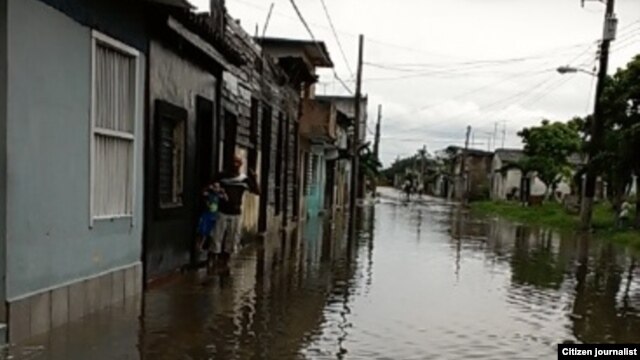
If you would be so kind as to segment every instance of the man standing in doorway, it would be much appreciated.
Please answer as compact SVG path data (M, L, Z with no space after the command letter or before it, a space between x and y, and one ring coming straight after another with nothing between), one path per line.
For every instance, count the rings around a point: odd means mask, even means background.
M240 242L242 219L243 198L246 190L260 196L260 190L255 173L251 168L248 176L242 173L243 160L236 154L231 165L226 172L218 175L213 182L218 182L227 195L226 199L221 199L219 206L219 218L213 236L213 243L210 251L212 256L210 260L226 265L231 255L235 253Z

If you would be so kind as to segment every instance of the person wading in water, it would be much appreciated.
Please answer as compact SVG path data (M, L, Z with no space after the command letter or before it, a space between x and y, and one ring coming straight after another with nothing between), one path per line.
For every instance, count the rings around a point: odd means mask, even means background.
M226 195L226 198L221 199L219 206L219 217L213 233L213 241L210 250L210 262L219 265L226 266L230 258L237 250L240 241L242 220L243 200L245 192L248 191L260 196L260 188L253 170L249 168L249 175L243 174L241 170L243 165L243 160L236 155L230 168L224 172L215 177L214 181L220 184Z

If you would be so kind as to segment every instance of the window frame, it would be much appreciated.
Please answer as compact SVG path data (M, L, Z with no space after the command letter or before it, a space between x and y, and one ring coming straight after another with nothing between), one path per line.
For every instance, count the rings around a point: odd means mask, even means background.
M186 185L188 141L188 135L189 115L188 110L161 99L155 99L154 111L155 137L156 144L154 152L155 160L155 175L156 179L155 194L156 199L155 204L156 209L161 212L169 212L186 207ZM161 167L159 153L161 144L162 126L167 124L172 126L172 133L177 127L182 126L182 133L180 138L182 151L181 152L181 172L177 175L180 179L181 189L181 199L177 202L167 203L163 203L160 191L160 175ZM175 172L171 179L173 187L175 185L176 177ZM175 154L172 154L172 160L175 160ZM175 163L172 162L171 166L174 167Z
M91 30L91 77L90 134L89 165L90 169L89 204L89 227L92 229L96 221L103 221L129 218L131 221L130 226L135 226L136 189L137 175L138 133L137 128L140 116L140 91L141 87L139 78L141 65L140 52L134 48L96 30ZM133 103L134 105L133 124L132 133L101 128L96 125L97 105L97 76L96 72L97 52L98 45L106 46L131 57L135 64ZM97 135L105 136L122 140L131 141L132 145L131 178L130 188L131 198L131 214L95 215L94 210L95 199L94 195L96 184L95 174L96 170L95 165L96 142L95 139Z

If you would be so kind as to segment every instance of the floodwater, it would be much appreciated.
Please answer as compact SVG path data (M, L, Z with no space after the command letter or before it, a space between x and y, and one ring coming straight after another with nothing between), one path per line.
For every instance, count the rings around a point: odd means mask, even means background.
M629 250L604 242L523 226L498 219L475 219L440 200L429 198L404 204L395 191L383 188L383 196L376 204L363 207L359 222L359 237L349 243L338 220L327 223L312 218L295 240L244 249L228 275L189 274L147 292L144 299L132 299L121 305L6 350L12 359L412 359L555 359L558 342L640 343L640 272L635 255Z

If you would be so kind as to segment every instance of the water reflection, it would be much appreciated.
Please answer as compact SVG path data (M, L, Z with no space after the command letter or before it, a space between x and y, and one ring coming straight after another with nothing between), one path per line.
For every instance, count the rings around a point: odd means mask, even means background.
M570 332L564 340L595 343L640 343L640 284L637 267L637 255L624 248L605 241L587 238L573 233L560 233L535 227L523 226L499 219L485 221L486 229L467 213L453 213L452 237L456 242L455 251L459 254L463 246L476 252L481 251L493 263L508 262L511 275L511 302L540 311L531 320L536 316L544 318L550 310L556 311L560 302L561 312L569 321ZM479 244L478 239L486 239L486 246Z
M14 359L358 359L380 358L405 359L445 358L554 358L557 344L564 341L585 342L640 342L640 281L637 258L627 250L605 242L494 219L477 218L449 204L430 198L410 204L395 200L393 191L378 204L360 207L357 216L357 237L349 239L346 227L349 219L339 215L327 221L314 217L292 238L272 239L261 246L246 249L232 267L229 275L190 274L147 293L143 302L130 302L9 350Z

